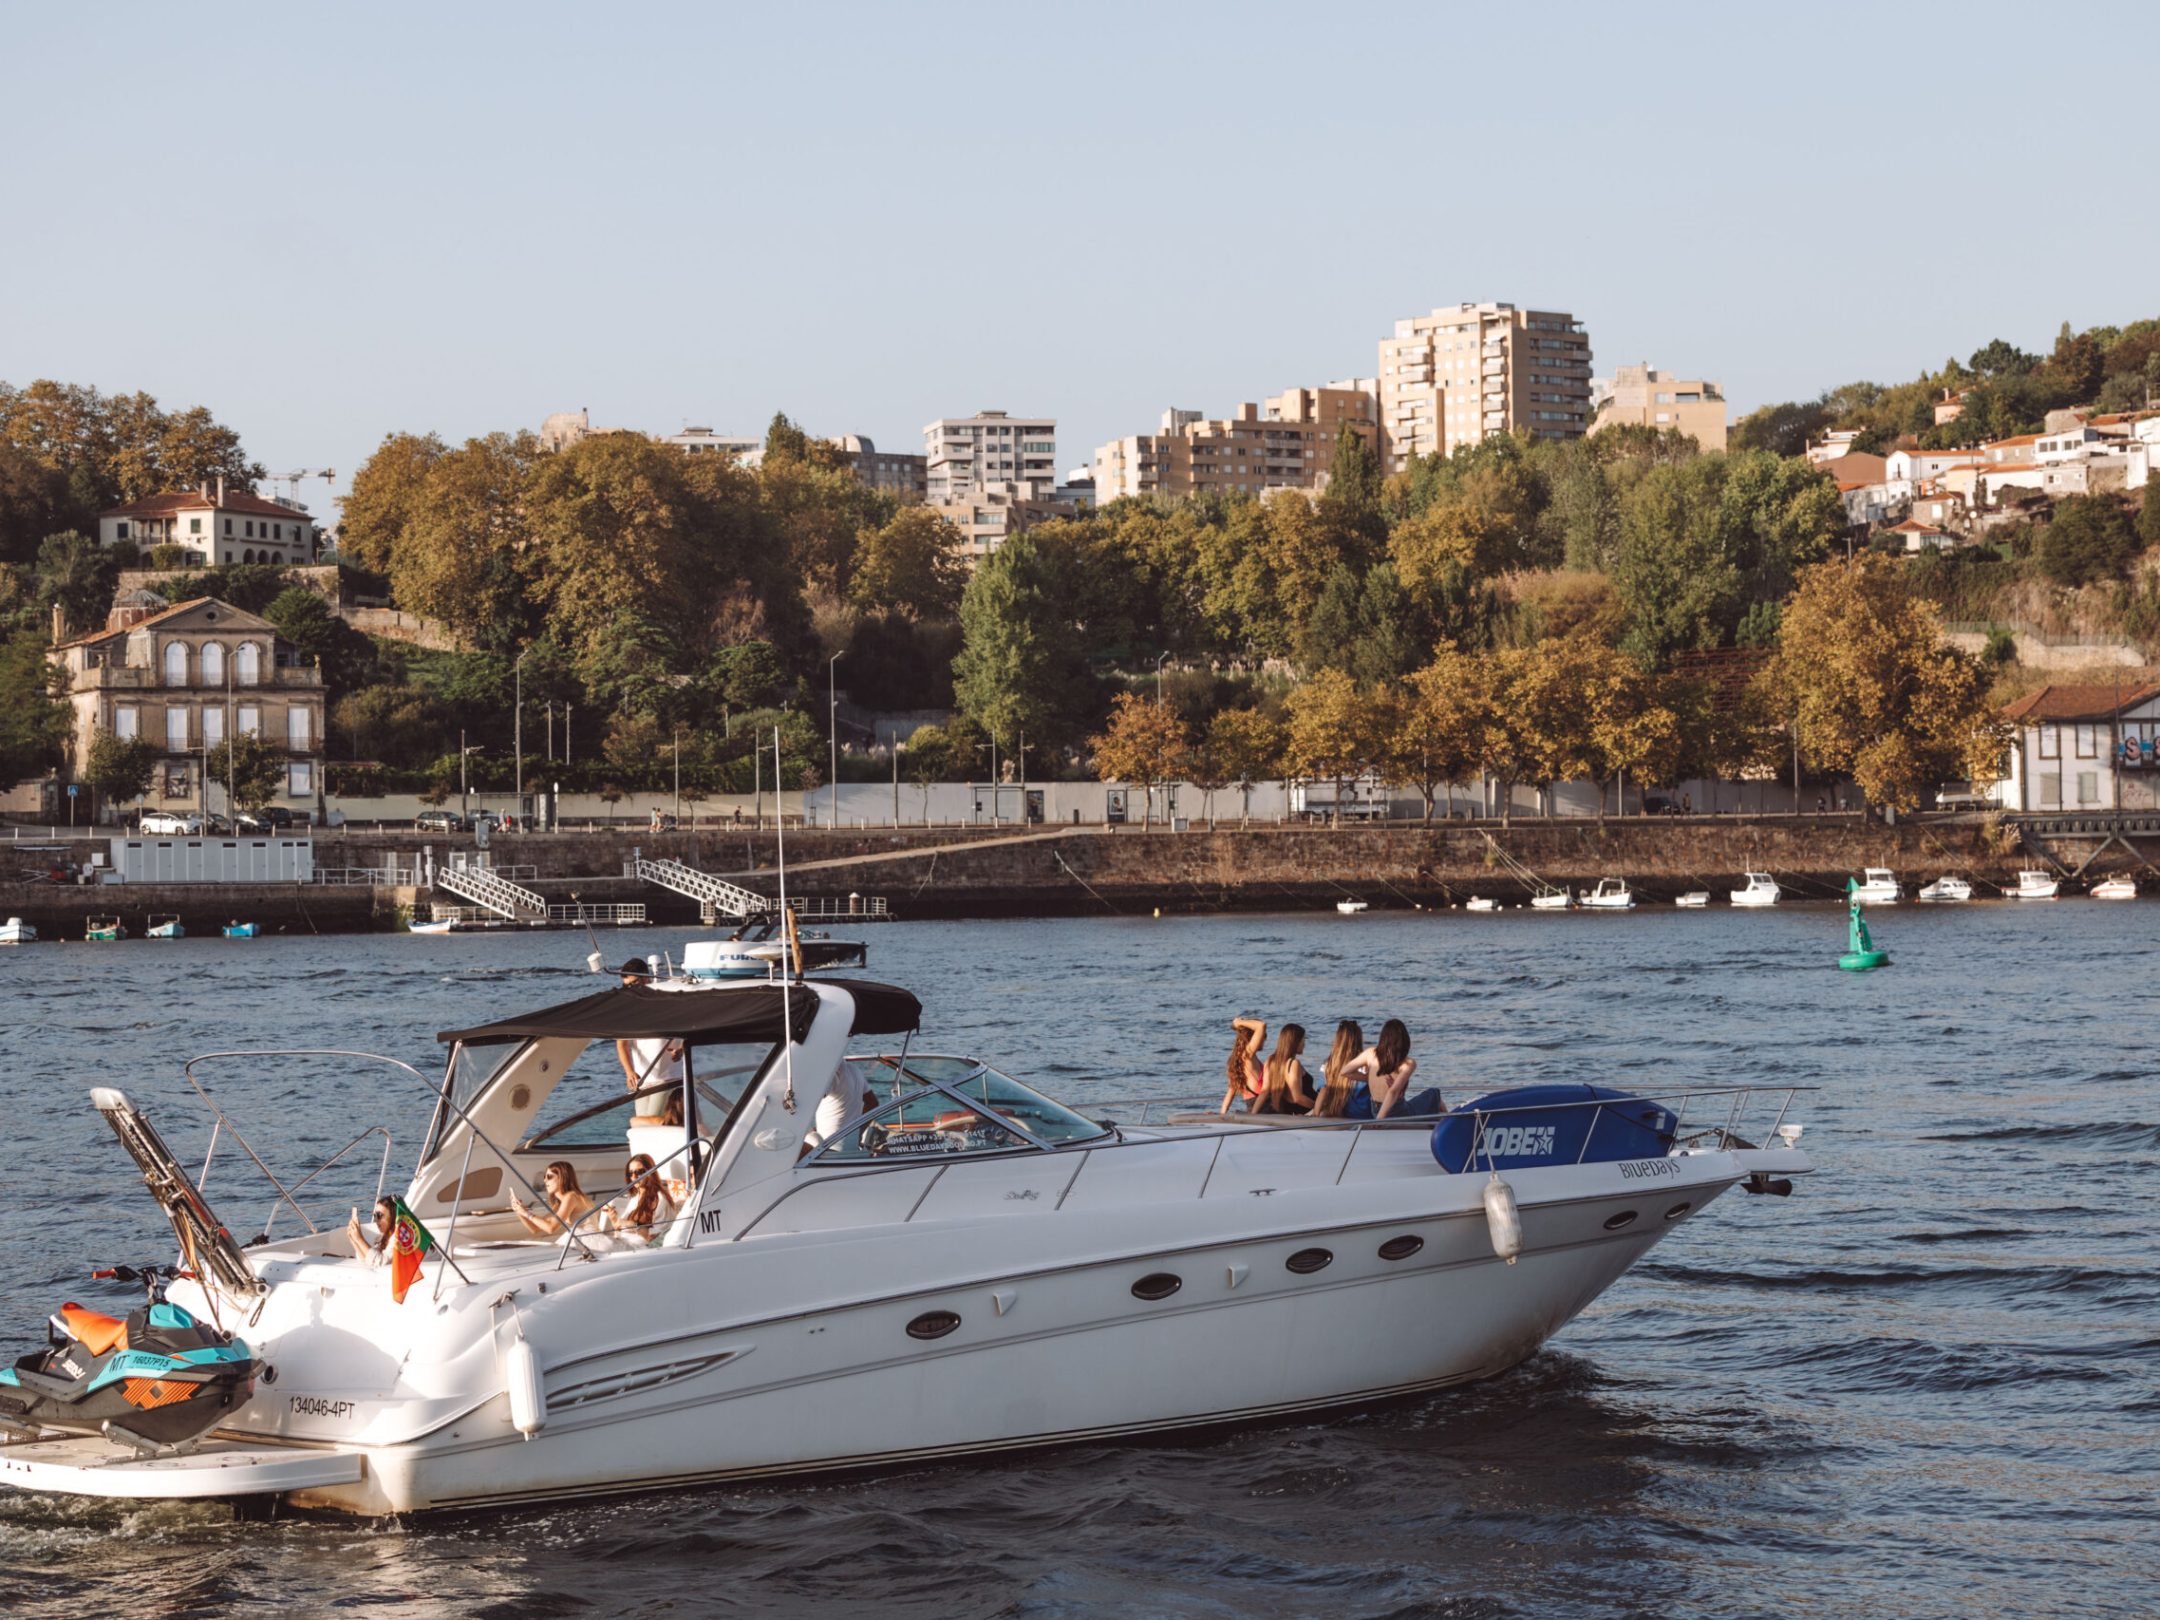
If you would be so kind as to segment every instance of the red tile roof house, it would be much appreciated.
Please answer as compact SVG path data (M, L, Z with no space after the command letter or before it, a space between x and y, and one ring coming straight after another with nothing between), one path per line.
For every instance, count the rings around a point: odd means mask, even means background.
M237 563L306 564L317 560L318 530L306 508L240 491L228 491L222 476L213 485L206 481L198 490L160 493L99 514L100 545L133 544L147 554L152 546L170 544L188 549L192 566L213 566Z
M2149 763L2160 750L2160 684L2128 680L2122 684L2051 684L2004 707L2001 718L2014 729L2002 802L2007 810L2029 812L2160 812L2160 766ZM2133 743L2139 763L2128 764Z

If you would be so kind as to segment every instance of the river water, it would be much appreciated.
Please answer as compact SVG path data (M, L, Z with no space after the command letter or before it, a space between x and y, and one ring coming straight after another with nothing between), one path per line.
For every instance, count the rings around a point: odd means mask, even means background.
M1492 1383L1349 1417L812 1484L766 1484L388 1527L336 1521L241 1525L206 1507L128 1507L0 1494L0 1611L12 1616L785 1614L962 1615L2127 1615L2160 1612L2160 1285L2156 1107L2160 905L2075 901L1873 913L1895 966L1868 976L1836 972L1844 917L1825 908L1619 915L1391 914L885 925L869 932L872 971L922 994L932 1048L973 1050L1079 1104L1220 1086L1228 1018L1243 1010L1306 1023L1321 1048L1336 1017L1406 1018L1425 1068L1454 1101L1497 1084L1586 1079L1650 1088L1749 1081L1821 1086L1795 1110L1819 1170L1789 1199L1729 1197L1672 1236L1542 1353ZM177 1064L196 1051L266 1045L358 1046L433 1068L432 1032L584 993L581 938L544 934L45 945L0 954L0 1104L16 1132L0 1189L0 1338L27 1350L64 1297L124 1309L128 1296L84 1279L91 1265L169 1256L170 1236L84 1094L90 1083L121 1084L192 1163L209 1135ZM292 1065L218 1076L222 1096L283 1168L308 1164L377 1118L399 1133L393 1184L408 1172L427 1097L391 1071L361 1084ZM235 1230L254 1230L264 1203L222 1152L208 1191ZM332 1219L372 1191L375 1167L359 1163L325 1193ZM609 936L609 953L680 948L685 930Z

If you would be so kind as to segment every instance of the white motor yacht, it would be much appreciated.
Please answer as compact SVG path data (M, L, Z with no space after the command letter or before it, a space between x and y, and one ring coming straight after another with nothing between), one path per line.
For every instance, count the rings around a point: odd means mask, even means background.
M168 1297L217 1363L216 1410L96 1426L73 1418L64 1379L0 1372L0 1483L30 1491L398 1514L945 1458L1347 1407L1491 1376L1529 1356L1656 1245L1731 1188L1781 1194L1808 1168L1786 1087L1635 1096L1579 1085L1518 1088L1466 1103L1441 1119L1372 1122L1170 1113L1096 1103L1083 1115L971 1057L915 1055L916 998L889 985L812 981L625 987L442 1035L449 1057L439 1086L394 1059L355 1068L345 1105L381 1092L389 1073L435 1094L387 1262L356 1257L337 1210L308 1209L297 1170L276 1181L272 1214L295 1233L236 1244L191 1177L126 1095L101 1087L91 1095L173 1226L185 1264ZM511 1204L543 1211L542 1168L566 1160L589 1188L619 1185L626 1150L652 1153L671 1207L646 1209L647 1231L580 1215L567 1235L534 1235ZM621 1082L617 1040L681 1041L688 1057L658 1120L636 1115ZM187 1073L218 1123L221 1200L265 1162L195 1073ZM61 1327L110 1353L115 1319L72 1307ZM254 1054L283 1076L297 1053Z
M27 923L19 917L10 916L0 928L0 944L15 944L35 942L38 936L34 926Z
M1474 912L1494 912L1500 909L1498 901L1492 896L1472 896L1465 903L1465 909Z
M1865 868L1862 879L1857 883L1849 883L1849 897L1864 905L1896 904L1902 899L1902 888L1893 870L1885 868Z
M1781 897L1781 888L1768 872L1749 871L1744 874L1743 888L1730 891L1730 904L1740 907L1764 907L1776 905Z
M2058 878L2052 873L2043 869L2024 869L2019 871L2016 886L2008 892L2017 900L2053 900L2057 898L2060 886Z
M2106 900L2129 900L2137 898L2138 890L2134 878L2119 874L2094 883L2088 891L2091 898Z
M790 945L784 938L761 936L756 930L740 930L730 938L691 942L684 947L681 976L694 981L736 978L767 978L782 973L788 964ZM866 965L867 950L861 942L834 940L822 934L800 933L794 943L799 967L812 973Z
M1625 910L1634 908L1635 899L1625 879L1608 877L1600 879L1594 888L1581 896L1579 903L1583 908L1603 910Z
M1702 908L1707 906L1710 898L1708 890L1691 890L1676 896L1674 903L1678 908Z
M1950 903L1969 902L1972 897L1972 886L1968 880L1952 874L1943 874L1918 890L1917 899L1929 903Z

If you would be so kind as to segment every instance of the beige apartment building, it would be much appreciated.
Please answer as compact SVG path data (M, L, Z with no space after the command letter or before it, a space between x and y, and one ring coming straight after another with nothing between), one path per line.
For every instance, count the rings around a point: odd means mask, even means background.
M1292 388L1259 404L1241 403L1231 418L1211 421L1195 410L1166 411L1159 433L1128 436L1099 447L1093 461L1097 501L1153 494L1178 497L1209 493L1259 493L1284 488L1317 491L1324 488L1340 433L1356 433L1379 450L1377 410L1374 390L1360 379L1316 388Z
M1492 434L1526 430L1538 437L1573 438L1587 433L1590 414L1590 345L1583 325L1566 312L1524 310L1506 302L1458 305L1396 322L1395 334L1379 343L1379 396L1385 470L1397 471L1414 455L1447 453Z
M1609 385L1605 385L1594 416L1594 428L1618 425L1643 425L1661 430L1674 429L1694 438L1703 451L1724 451L1727 446L1726 404L1720 384L1703 379L1681 380L1646 363L1618 368Z
M135 592L115 606L103 631L56 644L52 656L65 672L66 700L72 710L69 770L81 770L98 731L154 742L162 753L144 808L188 811L204 809L203 760L228 735L261 735L279 746L286 755L285 779L277 801L298 812L313 806L319 795L325 695L321 673L261 618L207 596L168 607L150 592Z

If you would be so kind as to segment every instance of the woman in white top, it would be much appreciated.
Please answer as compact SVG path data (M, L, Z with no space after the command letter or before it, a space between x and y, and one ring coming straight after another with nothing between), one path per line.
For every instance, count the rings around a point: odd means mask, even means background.
M371 1215L377 1236L371 1238L362 1230L356 1210L349 1220L347 1235L355 1256L371 1267L387 1264L396 1218L396 1209L392 1199L386 1197L377 1199Z
M661 1239L677 1214L677 1207L667 1194L651 1156L639 1152L625 1166L625 1192L609 1203L601 1218L602 1227L626 1247L647 1247Z

